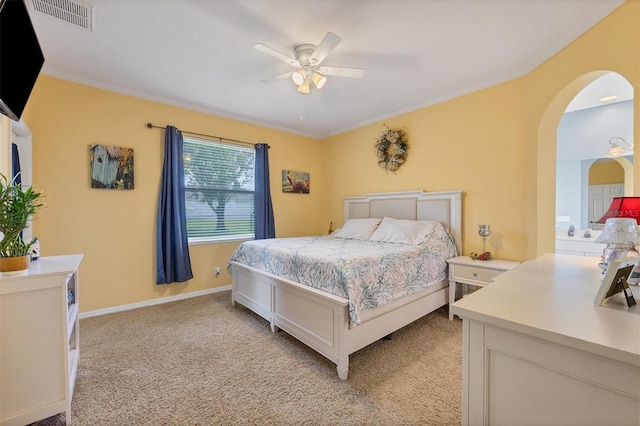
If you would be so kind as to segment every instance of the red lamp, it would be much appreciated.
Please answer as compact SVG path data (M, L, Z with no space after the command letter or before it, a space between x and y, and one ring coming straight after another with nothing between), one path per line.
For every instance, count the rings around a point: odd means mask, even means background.
M594 242L607 244L603 251L603 255L601 265L604 274L613 261L624 256L630 256L639 257L639 254L635 247L640 241L640 235L638 231L638 225L640 221L640 197L615 197L605 215L596 222L599 223L605 223L604 229ZM636 283L638 276L634 268L634 272L631 277Z
M595 223L604 224L608 218L630 218L635 219L638 224L640 224L640 197L614 197L608 211Z

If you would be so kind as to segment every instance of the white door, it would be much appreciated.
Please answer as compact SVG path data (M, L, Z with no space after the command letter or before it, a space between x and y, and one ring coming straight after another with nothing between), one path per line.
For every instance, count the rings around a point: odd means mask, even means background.
M607 211L611 204L612 198L624 196L624 183L619 184L589 185L589 191L588 210L589 226L592 228L602 228L602 225L595 224Z

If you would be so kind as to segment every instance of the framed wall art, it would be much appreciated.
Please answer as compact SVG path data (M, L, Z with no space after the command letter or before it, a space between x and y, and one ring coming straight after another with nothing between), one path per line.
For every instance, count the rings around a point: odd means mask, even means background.
M288 170L282 170L282 191L286 193L295 193L310 194L310 177L309 173L305 172L294 171Z
M132 148L128 148L95 144L90 146L90 162L91 188L120 189L134 189L134 156Z

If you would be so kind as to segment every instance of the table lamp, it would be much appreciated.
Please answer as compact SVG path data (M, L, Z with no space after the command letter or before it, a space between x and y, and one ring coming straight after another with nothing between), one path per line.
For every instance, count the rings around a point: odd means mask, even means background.
M602 266L604 274L611 262L622 257L628 251L628 255L638 257L638 252L634 246L640 243L640 235L638 231L638 221L640 218L640 197L614 197L612 201L611 205L605 215L596 223L605 223L604 229L600 235L596 238L595 242L607 244L603 251Z
M637 223L640 223L640 197L614 197L608 210L596 223L604 224L608 218L630 218L635 219Z
M479 225L479 229L478 234L482 237L483 243L483 249L482 253L486 253L485 246L486 238L491 234L490 227L490 225Z

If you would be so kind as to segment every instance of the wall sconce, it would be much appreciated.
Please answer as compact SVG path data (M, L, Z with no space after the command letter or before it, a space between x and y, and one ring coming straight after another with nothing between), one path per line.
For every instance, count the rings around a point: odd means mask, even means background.
M616 157L624 155L629 155L633 154L633 150L634 146L628 143L621 137L614 137L609 140L610 147L607 154L610 157ZM627 147L622 147L621 143L625 145ZM621 142L616 142L619 140Z

